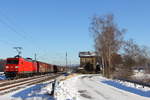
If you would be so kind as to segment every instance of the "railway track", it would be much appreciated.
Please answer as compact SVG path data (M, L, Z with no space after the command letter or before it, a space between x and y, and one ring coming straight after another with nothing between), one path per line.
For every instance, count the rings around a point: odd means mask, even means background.
M7 85L14 84L16 83L25 81L30 80L34 78L37 78L45 76L46 75L41 75L39 76L35 76L26 78L22 78L13 80L4 80L0 82L0 87ZM53 75L52 73L51 75ZM48 73L48 75L49 75L49 74Z
M12 81L6 84L7 83L3 84L5 83L0 84L0 95L3 95L7 93L11 93L10 92L18 90L27 86L39 83L52 79L53 79L61 75L62 74L54 74L56 75L52 74L54 75L49 76L51 75L47 75L36 77L35 76L33 80L33 76L31 80L31 78L19 80L16 80L15 82L15 79L13 83Z

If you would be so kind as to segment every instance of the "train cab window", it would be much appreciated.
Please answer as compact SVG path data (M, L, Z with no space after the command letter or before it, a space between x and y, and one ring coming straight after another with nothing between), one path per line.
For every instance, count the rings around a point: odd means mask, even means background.
M17 60L7 60L7 64L18 64L20 62Z

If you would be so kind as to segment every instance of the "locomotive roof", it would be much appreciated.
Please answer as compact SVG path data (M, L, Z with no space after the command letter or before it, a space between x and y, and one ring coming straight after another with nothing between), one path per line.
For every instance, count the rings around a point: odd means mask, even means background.
M23 59L27 61L34 61L32 59L19 57L13 57L9 58L6 59Z
M36 60L31 59L33 58L28 58L16 57L11 57L6 59L24 59L25 61L34 62L35 61L41 63L47 64L51 65L51 64L44 62ZM56 66L57 66L57 65L56 64Z

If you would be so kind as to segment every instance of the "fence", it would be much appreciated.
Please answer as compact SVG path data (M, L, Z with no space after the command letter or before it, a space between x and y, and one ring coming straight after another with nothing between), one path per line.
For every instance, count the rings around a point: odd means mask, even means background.
M116 78L114 79L126 82L129 82L134 84L134 86L138 85L142 85L144 89L145 86L146 87L150 87L150 83L145 83L138 81L126 79L120 78Z

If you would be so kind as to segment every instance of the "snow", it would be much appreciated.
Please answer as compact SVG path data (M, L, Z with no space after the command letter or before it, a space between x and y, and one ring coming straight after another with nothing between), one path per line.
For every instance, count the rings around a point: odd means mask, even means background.
M143 86L137 86L135 87L133 83L119 81L107 79L99 75L94 74L92 75L84 74L86 75L76 75L71 77L65 76L60 77L56 79L55 88L54 97L53 97L50 95L52 90L52 86L51 82L55 80L48 81L43 83L30 86L26 87L23 88L14 92L12 92L2 96L0 96L0 100L149 100L150 98L150 88L146 87L144 88L141 87Z
M0 80L5 80L6 79L5 75L0 75Z
M122 83L122 84L116 81L110 80L109 80L98 75L81 75L74 77L70 79L63 81L60 82L56 87L55 96L56 100L110 100L131 100L149 100L150 94L150 88L147 88L144 90L140 88L136 88L132 86L134 84L128 83ZM129 86L124 86L127 85Z
M5 80L6 78L4 72L0 72L0 80Z
M0 75L3 75L4 73L5 72L0 72Z
M148 74L141 72L137 72L133 74L135 75L132 76L133 79L140 80L150 80L150 74Z
M57 82L54 96L56 100L76 100L77 95L78 97L76 86L76 84L75 84L78 78L79 77L73 77L75 78L71 78L65 81Z
M95 57L96 55L96 53L94 52L80 52L79 55L79 57L91 57L91 56Z
M50 86L52 81L48 81L46 82L30 86L28 86L14 92L9 93L5 95L0 96L0 100L54 100L54 99L53 97L49 95L48 90L48 89L52 89L51 88Z
M123 90L136 94L142 96L146 97L150 97L150 88L148 91L148 88L146 89L141 86L135 87L134 84L130 83L122 84L115 81L109 80L105 80L107 81L102 81L102 82L117 88ZM144 89L145 89L145 90L144 91Z

